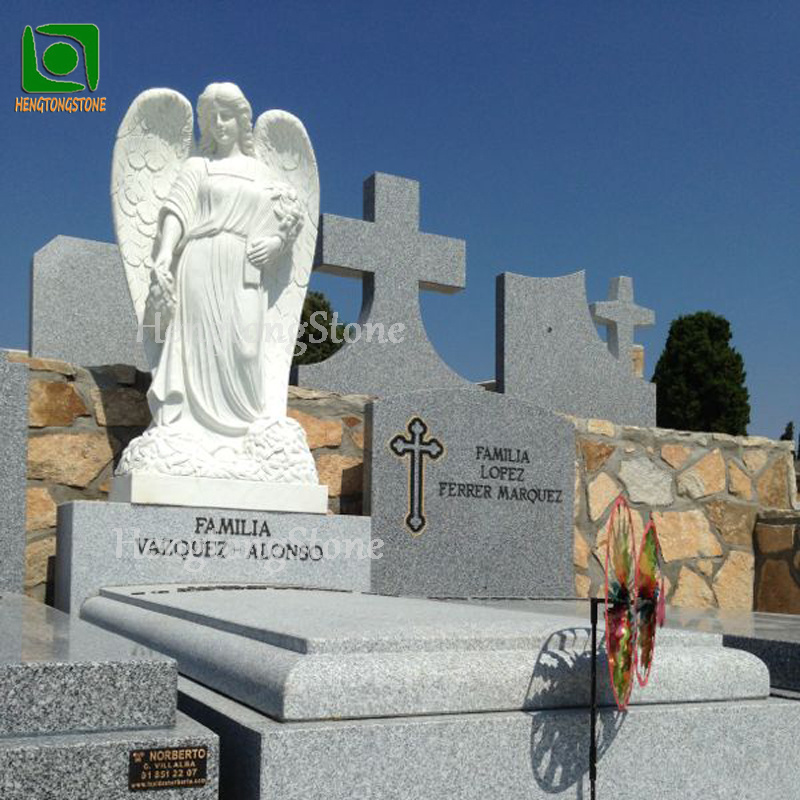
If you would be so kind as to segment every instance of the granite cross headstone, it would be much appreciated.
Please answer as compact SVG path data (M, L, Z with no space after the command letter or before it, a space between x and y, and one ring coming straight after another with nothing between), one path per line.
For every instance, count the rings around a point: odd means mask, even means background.
M376 172L364 182L364 220L357 220L326 214L321 215L315 262L316 270L347 277L362 277L363 297L359 334L353 331L349 342L325 362L298 368L297 385L348 393L364 393L381 396L427 388L469 388L471 384L450 369L440 358L427 336L421 316L419 300L419 289L448 293L459 291L465 284L465 242L461 240L419 232L419 184L415 181Z
M25 365L8 361L7 352L0 351L0 423L2 430L0 437L0 517L0 591L21 592L23 588L26 534L26 509L28 370Z
M626 298L628 288L632 299L632 284L622 280L617 302L597 305L614 332L614 345L621 355L615 357L598 335L586 298L584 275L583 271L555 278L536 278L505 272L497 277L496 320L496 390L553 411L580 417L606 419L621 424L649 427L656 425L656 386L634 375L630 355L633 327L652 322L652 316Z
M590 304L590 310L595 323L607 326L607 340L609 352L624 363L630 357L634 342L635 328L652 326L656 319L652 310L636 305L633 300L633 279L624 275L611 279L608 296L608 300Z
M521 401L493 393L457 389L408 393L374 401L369 408L368 478L373 544L381 556L372 562L372 589L380 593L434 596L567 596L573 595L572 538L574 475L574 429L570 423L554 414Z

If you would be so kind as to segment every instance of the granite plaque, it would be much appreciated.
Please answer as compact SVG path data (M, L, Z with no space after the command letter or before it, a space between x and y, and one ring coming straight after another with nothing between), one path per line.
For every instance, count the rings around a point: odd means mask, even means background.
M371 438L368 460L373 547L380 547L381 558L372 561L372 589L380 593L431 596L491 596L560 597L573 595L572 536L574 478L574 428L560 416L515 399L490 393L455 390L410 393L376 401L369 408Z
M179 789L205 786L207 782L208 751L206 747L198 744L181 747L161 747L132 750L129 756L129 790L133 792L161 789Z

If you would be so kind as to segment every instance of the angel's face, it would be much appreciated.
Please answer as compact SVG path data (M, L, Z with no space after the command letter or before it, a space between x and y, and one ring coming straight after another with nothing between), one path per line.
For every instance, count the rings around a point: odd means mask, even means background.
M223 150L230 148L238 139L239 132L238 127L238 121L233 109L224 105L215 102L210 115L210 133L216 144Z

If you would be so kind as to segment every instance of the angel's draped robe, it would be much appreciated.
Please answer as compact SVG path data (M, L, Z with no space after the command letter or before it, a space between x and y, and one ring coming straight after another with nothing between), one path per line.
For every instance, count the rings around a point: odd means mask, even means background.
M185 161L160 214L173 213L180 221L183 233L178 249L175 283L177 301L148 397L155 425L179 425L191 432L193 424L225 436L242 436L255 420L285 415L286 387L270 380L268 355L264 348L281 348L279 361L285 361L286 382L296 331L284 331L289 345L266 341L264 321L271 302L268 289L280 287L246 259L248 241L280 232L275 209L286 209L296 202L287 187L274 181L265 166L254 158L234 164L197 157ZM283 249L290 250L292 234Z

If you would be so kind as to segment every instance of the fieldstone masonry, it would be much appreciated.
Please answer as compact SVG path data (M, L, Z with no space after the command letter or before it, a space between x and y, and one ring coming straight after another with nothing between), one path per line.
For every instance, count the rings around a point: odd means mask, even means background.
M573 553L576 591L583 596L601 591L605 533L610 507L619 492L626 489L634 510L634 521L640 533L651 509L655 515L666 561L670 602L677 605L789 611L793 606L800 565L797 535L792 546L787 531L792 523L775 522L791 517L795 491L791 444L761 438L692 433L617 425L606 420L566 418L576 428L575 507ZM122 447L150 422L145 395L149 378L130 367L106 367L87 370L65 363L11 352L8 359L28 364L30 389L26 567L25 588L30 595L43 599L48 557L55 552L56 504L70 500L105 500L113 464ZM365 408L371 397L290 387L289 412L305 429L321 481L329 486L331 513L363 514ZM764 534L764 525L776 528Z
M376 172L364 182L364 220L357 220L326 214L321 215L315 262L316 270L347 277L361 277L363 288L360 338L344 346L325 362L297 368L297 385L345 393L364 392L379 396L433 388L476 388L443 363L428 339L421 316L419 294L420 289L448 293L459 291L465 284L465 241L419 232L419 184L415 181ZM369 327L380 324L385 338L383 342Z
M25 520L26 538L19 533L12 541L25 542L24 567L26 593L44 599L48 559L55 554L56 505L72 500L107 500L115 461L129 441L142 433L151 420L146 398L150 376L125 365L86 369L55 359L33 358L19 351L9 352L10 366L22 373L22 392L27 379L31 399L28 411L27 515L23 504L15 518ZM329 486L329 512L359 515L362 510L364 409L369 397L364 395L343 396L290 386L289 414L303 426L317 466L320 482ZM18 397L13 407L20 410L21 440L24 446L24 402ZM24 485L25 467L23 454L16 486ZM20 551L18 572L21 590L23 556Z
M755 552L753 542L757 516L764 507L791 510L795 499L792 444L758 437L734 437L723 434L688 433L661 429L620 426L602 420L573 420L578 432L577 442L574 559L577 593L583 597L602 594L607 525L614 499L624 490L631 502L635 530L640 537L651 511L657 527L665 563L668 602L678 606L751 610L761 607L754 603Z

